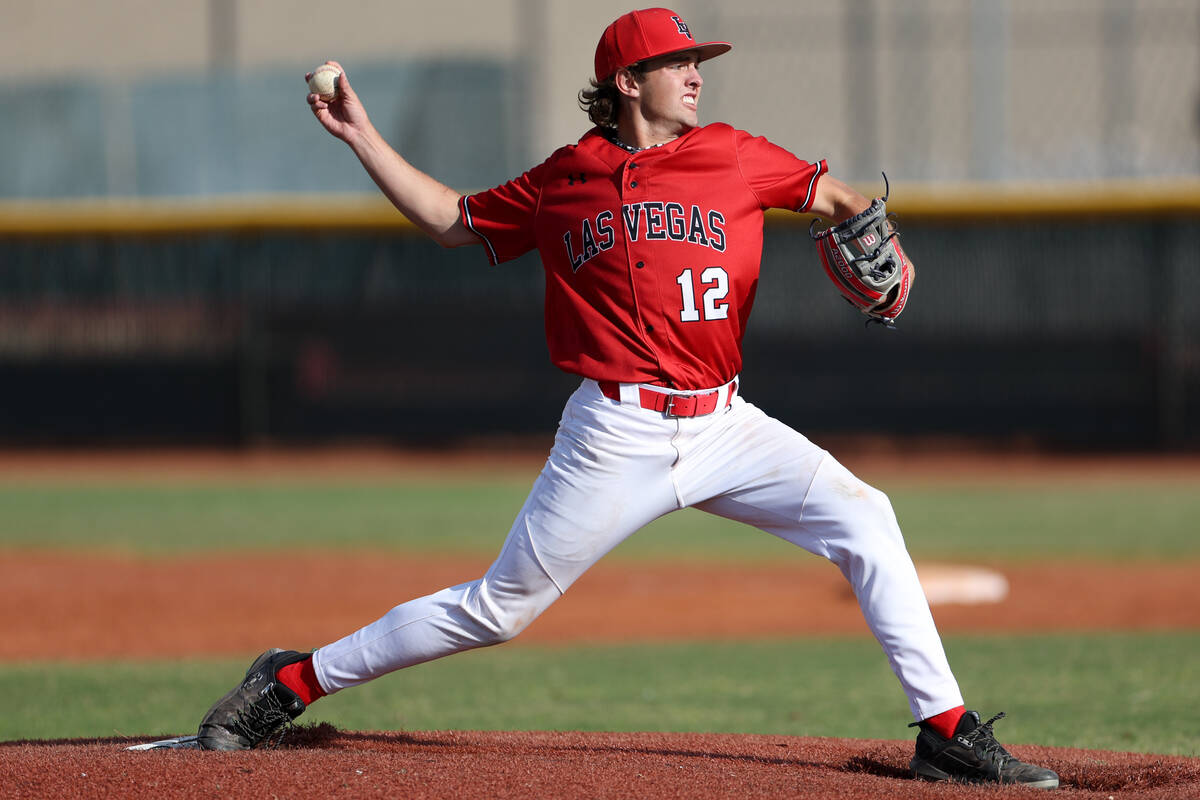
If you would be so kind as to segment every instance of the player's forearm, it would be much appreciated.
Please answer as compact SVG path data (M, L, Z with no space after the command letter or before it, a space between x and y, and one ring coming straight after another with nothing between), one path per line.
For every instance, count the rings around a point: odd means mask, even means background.
M399 211L444 248L478 243L478 239L461 223L458 204L461 194L411 165L382 138L376 130L372 129L351 143L351 147L371 178Z
M843 182L828 175L823 175L820 180L814 200L809 211L833 222L841 222L867 209L871 203L869 199Z

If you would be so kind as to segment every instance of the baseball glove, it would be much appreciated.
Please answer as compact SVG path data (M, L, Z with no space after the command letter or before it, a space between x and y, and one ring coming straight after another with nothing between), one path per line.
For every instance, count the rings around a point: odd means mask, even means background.
M820 231L815 231L816 219L810 226L810 231L827 274L846 300L875 322L891 327L905 305L914 274L913 267L901 247L894 218L888 215L886 209L887 191L884 197L875 199L866 210L838 224Z

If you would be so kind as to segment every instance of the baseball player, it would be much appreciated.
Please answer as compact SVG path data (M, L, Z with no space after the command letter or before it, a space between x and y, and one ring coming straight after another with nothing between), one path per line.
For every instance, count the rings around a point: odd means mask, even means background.
M679 13L656 7L624 14L606 29L595 52L595 78L579 98L595 127L517 178L487 191L465 197L411 166L376 131L343 72L333 101L307 96L318 123L349 145L381 190L403 214L444 247L479 245L493 266L537 249L546 273L545 321L551 360L582 380L564 408L552 450L495 561L481 578L403 603L364 627L311 653L270 649L253 663L243 681L211 708L198 729L199 743L207 749L244 749L269 744L314 700L399 669L515 637L608 551L655 518L688 506L757 527L834 562L846 576L907 697L919 731L911 767L918 778L1058 786L1055 772L1018 761L994 740L991 724L965 707L890 503L821 448L743 398L741 343L758 285L765 208L784 208L845 226L879 206L827 173L826 161L805 162L773 143L720 123L700 126L701 63L732 49L728 42L697 42ZM912 266L902 259L906 293Z

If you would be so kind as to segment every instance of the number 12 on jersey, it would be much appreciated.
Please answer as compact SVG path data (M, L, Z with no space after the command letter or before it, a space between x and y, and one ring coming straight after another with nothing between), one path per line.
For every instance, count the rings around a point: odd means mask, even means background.
M696 288L693 282L693 272L691 268L685 268L675 281L681 286L682 308L680 316L682 322L689 322L727 319L728 315L728 302L723 302L729 291L728 275L722 266L709 266L700 273L700 283L702 287L711 287L704 290L702 295L703 309L703 318L696 302Z

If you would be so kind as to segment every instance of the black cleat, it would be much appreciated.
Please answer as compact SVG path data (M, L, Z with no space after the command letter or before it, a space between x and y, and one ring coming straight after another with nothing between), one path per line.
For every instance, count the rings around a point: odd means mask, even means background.
M916 741L916 752L909 765L916 778L933 781L950 781L975 784L990 783L1023 785L1035 788L1054 789L1060 785L1058 775L1051 770L1022 762L1014 757L995 740L992 729L992 724L1006 715L1002 712L981 725L979 713L967 710L960 720L953 737L946 739L923 723L912 723L920 728Z
M253 662L241 683L214 704L199 726L197 740L202 750L246 750L263 746L272 747L278 744L290 723L304 711L306 706L297 694L276 680L276 673L280 668L310 657L310 653L302 653L275 648L264 652Z

